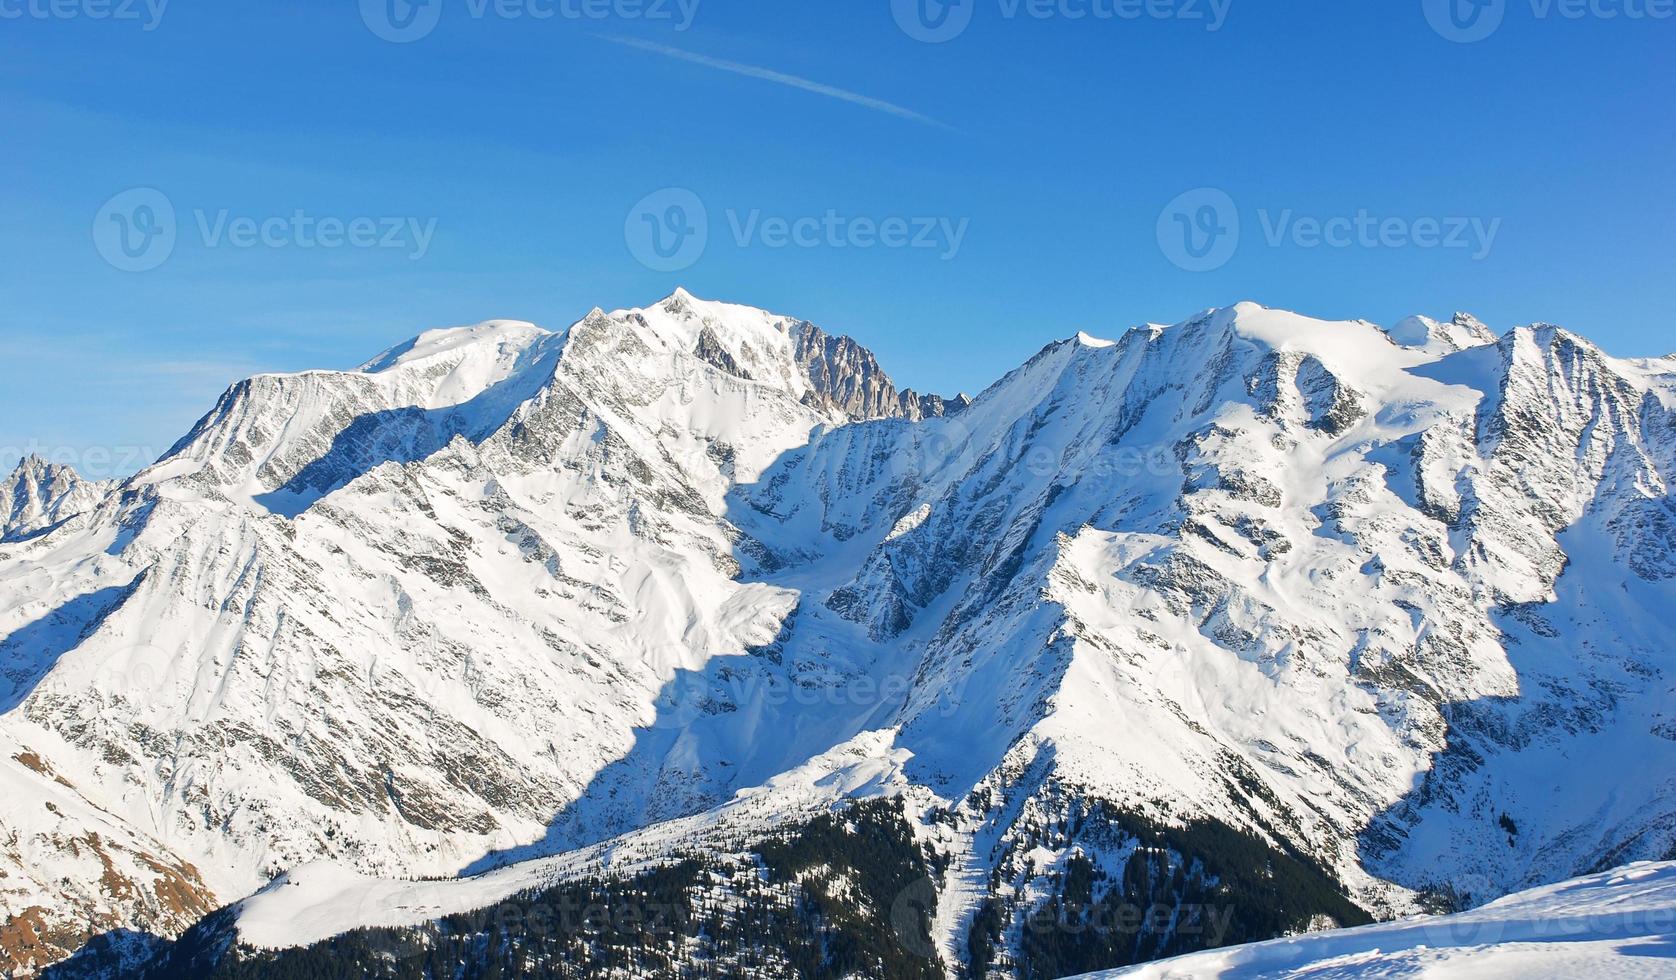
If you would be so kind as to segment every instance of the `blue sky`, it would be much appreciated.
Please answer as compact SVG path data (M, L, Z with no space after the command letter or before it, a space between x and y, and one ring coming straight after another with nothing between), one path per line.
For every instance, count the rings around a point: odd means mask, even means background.
M902 384L938 391L977 390L1050 340L1082 330L1105 335L1247 298L1320 316L1392 321L1410 313L1474 312L1498 329L1538 320L1563 323L1625 356L1676 351L1673 170L1676 27L1668 0L1495 0L1450 22L1442 0L991 0L816 3L620 0L365 0L0 0L0 202L0 458L29 447L113 472L166 449L233 379L258 371L351 366L422 329L510 316L560 328L589 310L649 303L677 286L805 317L868 343ZM163 258L156 237L159 194L175 218Z

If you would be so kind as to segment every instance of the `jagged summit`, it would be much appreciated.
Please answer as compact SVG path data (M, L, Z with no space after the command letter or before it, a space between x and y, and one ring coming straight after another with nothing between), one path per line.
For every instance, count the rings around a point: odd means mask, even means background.
M20 457L9 476L7 481L27 479L37 482L48 481L60 475L76 476L74 467L69 464L54 463L37 452L32 451Z
M71 465L54 463L36 453L32 453L22 458L9 476L0 485L0 541L30 536L63 522L95 506L112 487L108 481L85 481Z
M1496 335L1478 319L1467 313L1456 313L1450 321L1439 321L1423 316L1409 317L1390 327L1386 332L1394 342L1403 346L1441 350L1461 350L1492 344L1497 341Z
M845 419L906 418L915 420L959 410L961 401L897 389L869 350L849 336L830 335L808 321L742 305L699 299L682 287L654 306L611 314L640 323L693 352L715 367L745 379L776 382L815 409Z

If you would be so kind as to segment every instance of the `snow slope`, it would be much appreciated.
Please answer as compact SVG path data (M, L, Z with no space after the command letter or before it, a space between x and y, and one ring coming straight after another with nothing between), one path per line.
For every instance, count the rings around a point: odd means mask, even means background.
M1520 892L1472 911L1448 916L1423 917L1368 927L1320 933L1195 954L1130 969L1091 975L1106 980L1253 980L1284 977L1315 978L1445 977L1496 978L1571 977L1657 978L1676 976L1676 864L1639 862L1613 871Z
M171 854L164 844L136 830L132 823L101 808L39 756L0 735L0 825L6 832L0 859L0 899L9 915L0 932L0 976L27 975L70 954L94 935L125 927L162 935L178 934L218 905L195 867Z

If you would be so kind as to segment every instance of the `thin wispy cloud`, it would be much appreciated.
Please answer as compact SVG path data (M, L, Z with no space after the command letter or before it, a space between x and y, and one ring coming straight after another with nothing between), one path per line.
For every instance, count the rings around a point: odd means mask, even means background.
M824 96L921 124L952 131L953 127L900 105L801 77L754 65L711 57L663 44L615 35L596 35L605 41L722 71L767 81Z

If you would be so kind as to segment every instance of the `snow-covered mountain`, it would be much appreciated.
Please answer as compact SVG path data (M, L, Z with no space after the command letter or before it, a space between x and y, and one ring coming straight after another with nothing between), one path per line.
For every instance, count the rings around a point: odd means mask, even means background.
M1350 930L1340 930L1206 952L1099 975L1100 980L1234 980L1281 977L1352 978L1459 976L1497 980L1532 977L1588 977L1655 978L1676 976L1676 864L1638 863L1610 872L1520 892L1464 914L1422 917Z
M259 376L236 385L159 463L0 542L0 734L16 747L14 802L66 790L51 826L6 813L7 836L44 842L7 851L0 893L11 920L40 919L57 952L9 954L23 968L115 928L173 937L194 910L262 893L200 929L227 949L296 947L360 926L405 928L610 869L647 875L656 855L708 853L718 894L782 833L847 800L901 799L898 874L926 870L924 964L1054 976L1200 948L1213 938L1182 916L1231 907L1217 943L1476 901L1634 860L1670 857L1676 841L1676 727L1667 672L1676 584L1676 360L1623 361L1554 326L1519 327L1498 339L1476 320L1329 323L1246 304L1102 341L1084 334L1053 344L970 401L899 391L862 346L794 319L678 293L647 309L593 313L561 333L505 321L427 333L351 371ZM1171 908L1176 926L1122 942L1030 926L1112 898ZM189 883L193 903L164 916L160 885L104 886L77 842L93 832ZM402 879L462 877L426 885L424 901L390 900Z
M23 459L12 474L0 484L0 541L11 541L42 532L91 508L113 488L109 481L85 481L69 465L51 463L35 454Z

